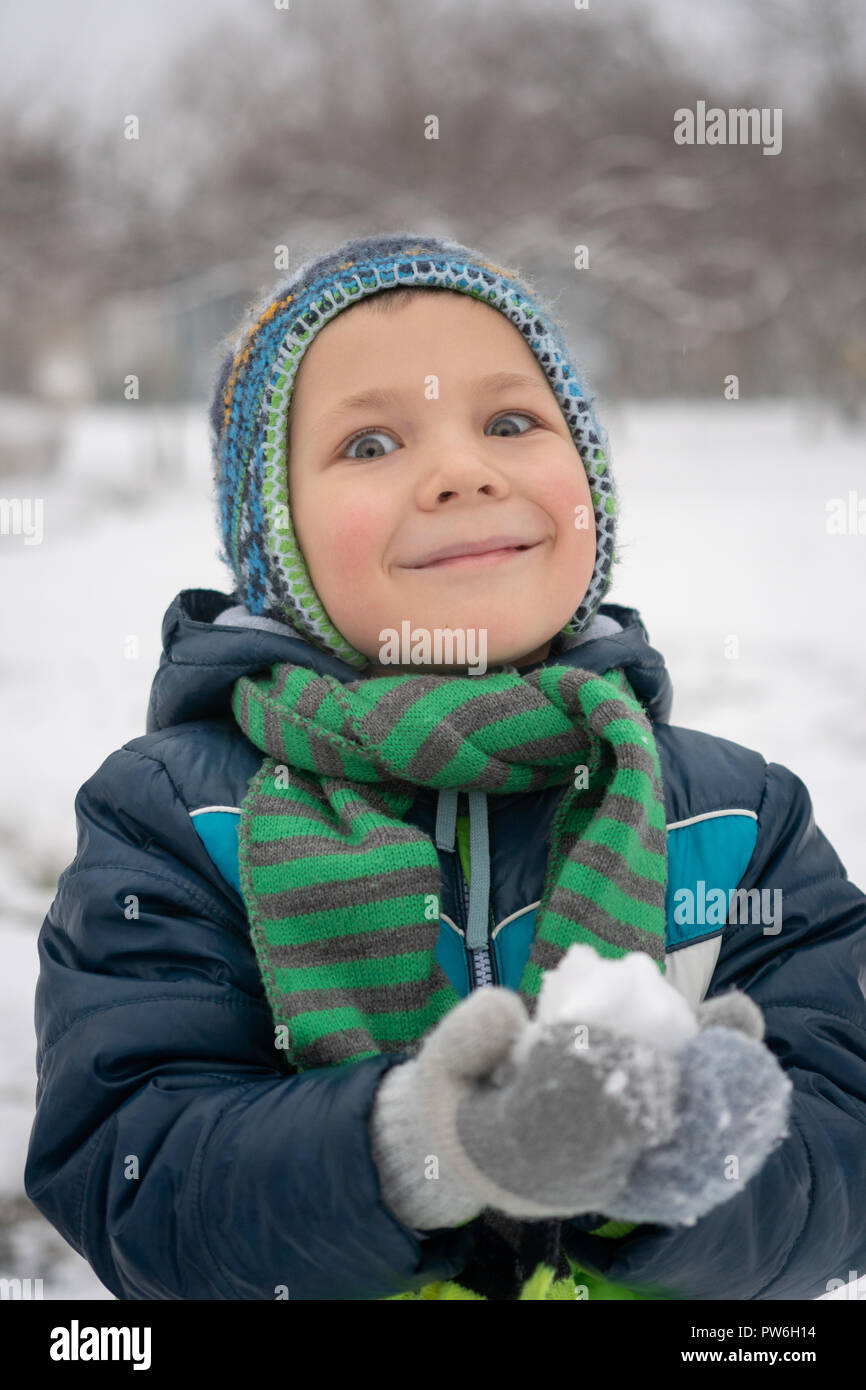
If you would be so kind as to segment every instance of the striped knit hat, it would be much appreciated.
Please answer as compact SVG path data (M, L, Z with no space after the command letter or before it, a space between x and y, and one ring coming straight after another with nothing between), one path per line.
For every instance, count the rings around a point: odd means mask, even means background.
M550 649L555 656L589 626L611 583L617 505L605 434L597 422L585 380L570 360L562 328L552 311L517 273L489 262L483 254L449 240L400 232L349 240L321 257L311 259L260 299L236 332L218 370L209 412L221 546L219 556L235 575L237 597L251 613L289 624L315 645L362 671L370 659L348 643L332 622L316 593L292 525L288 493L287 417L297 370L316 333L342 310L379 291L416 286L444 288L480 299L510 318L536 356L556 396L583 463L592 497L597 534L595 567L584 597Z

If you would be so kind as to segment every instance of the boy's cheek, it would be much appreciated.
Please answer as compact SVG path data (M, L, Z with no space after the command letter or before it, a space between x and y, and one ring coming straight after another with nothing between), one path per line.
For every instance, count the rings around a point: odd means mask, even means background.
M320 527L316 549L317 563L314 567L322 573L330 584L364 583L373 577L381 558L377 545L374 520L361 515L351 515Z
M559 534L574 529L574 519L577 507L586 506L592 516L591 492L578 455L567 451L564 455L559 453L552 457L548 465L544 465L534 474L527 494L535 506L548 517Z

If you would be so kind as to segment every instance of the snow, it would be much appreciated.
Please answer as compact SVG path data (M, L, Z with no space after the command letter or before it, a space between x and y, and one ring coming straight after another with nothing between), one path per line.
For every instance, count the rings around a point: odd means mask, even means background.
M68 418L61 464L52 474L4 474L0 489L5 498L40 496L44 503L44 539L26 546L22 536L0 534L0 577L4 639L0 654L0 715L5 738L0 814L0 942L4 963L0 988L0 1276L45 1277L45 1298L109 1298L109 1293L25 1197L22 1176L34 1104L36 936L62 870L75 854L74 793L113 749L144 732L147 695L159 657L161 617L176 593L186 587L232 588L220 560L210 490L204 409L153 412L131 402L120 411L90 410ZM825 418L814 394L807 410L794 403L727 401L597 406L610 434L613 469L620 493L623 555L608 601L640 608L652 644L665 655L674 685L672 721L741 742L798 773L812 794L816 818L856 884L866 885L866 799L862 794L866 738L866 583L866 535L829 535L825 523L827 500L866 488L862 432ZM857 1297L854 1282L829 1297ZM866 1274L854 1271L863 1298Z
M627 1073L621 1069L617 1069L611 1073L604 1085L603 1090L608 1094L615 1095L622 1091L628 1080Z
M568 949L557 967L545 975L539 995L535 1023L539 1027L565 1022L611 1028L634 1039L674 1051L700 1030L697 1020L686 999L664 977L647 952L634 952L616 959L603 958L588 944L574 944Z
M583 1027L591 1047L595 1027L608 1029L658 1049L674 1051L699 1031L699 1022L685 998L666 980L647 952L633 952L615 959L603 958L588 944L574 944L566 951L558 966L544 975L533 1021L528 1023L509 1053L509 1062L519 1067L545 1032L554 1025L566 1023L575 1026L573 1047L578 1050L584 1043ZM614 1070L603 1088L612 1095L627 1083L623 1072Z

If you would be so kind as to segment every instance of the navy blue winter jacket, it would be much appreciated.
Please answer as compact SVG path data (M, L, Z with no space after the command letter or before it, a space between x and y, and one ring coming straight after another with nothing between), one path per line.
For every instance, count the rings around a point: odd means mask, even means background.
M77 792L77 856L64 871L38 937L40 974L35 1003L37 1104L25 1172L26 1192L38 1208L120 1299L273 1299L279 1285L295 1300L375 1300L459 1274L474 1247L477 1223L419 1238L382 1203L368 1127L378 1079L403 1056L384 1055L350 1066L295 1074L274 1044L274 1029L249 934L237 873L237 811L262 755L238 729L228 703L237 677L287 659L350 681L358 672L290 634L213 624L235 598L212 590L185 590L172 602L163 621L163 654L151 691L146 733L111 754ZM686 1299L810 1299L866 1265L866 900L815 823L807 787L791 771L732 741L669 724L672 682L635 609L603 605L622 631L588 640L559 659L597 672L622 666L655 728L666 802L669 858L667 976L693 1003L736 986L758 1002L766 1020L766 1041L795 1084L790 1135L738 1194L687 1229L642 1225L615 1241L588 1233L599 1217L563 1222L564 1248L586 1268L617 1282ZM562 788L489 798L491 946L496 982L515 987L531 943L546 861L546 837ZM439 957L461 994L470 989L458 855L440 849L443 886ZM782 901L781 924L744 912L714 913L709 903L742 901L734 891L757 889L765 908ZM433 835L437 791L421 788L408 818Z

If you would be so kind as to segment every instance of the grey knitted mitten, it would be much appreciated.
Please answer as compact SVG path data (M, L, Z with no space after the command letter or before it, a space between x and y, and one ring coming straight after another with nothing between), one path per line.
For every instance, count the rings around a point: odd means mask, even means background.
M621 1192L601 1208L610 1219L690 1227L707 1212L738 1194L787 1135L794 1085L763 1041L765 1020L758 1006L742 992L733 991L699 1005L700 1035L684 1044L676 1054L681 1071L676 1132L670 1141L641 1155Z
M489 1206L528 1221L595 1211L625 1220L692 1224L699 1214L735 1194L782 1138L791 1083L761 1041L763 1021L759 1008L738 991L700 1006L697 1019L661 976L647 956L641 974L632 955L629 968L611 976L607 961L597 1010L584 997L566 1022L568 1007L531 1024L519 994L491 986L469 995L429 1034L416 1058L387 1072L378 1089L371 1121L371 1137L385 1202L406 1225L426 1229L463 1224ZM554 974L599 964L588 947L573 947ZM597 1020L613 1015L620 1022L617 1030ZM655 995L655 1013L645 1005Z

